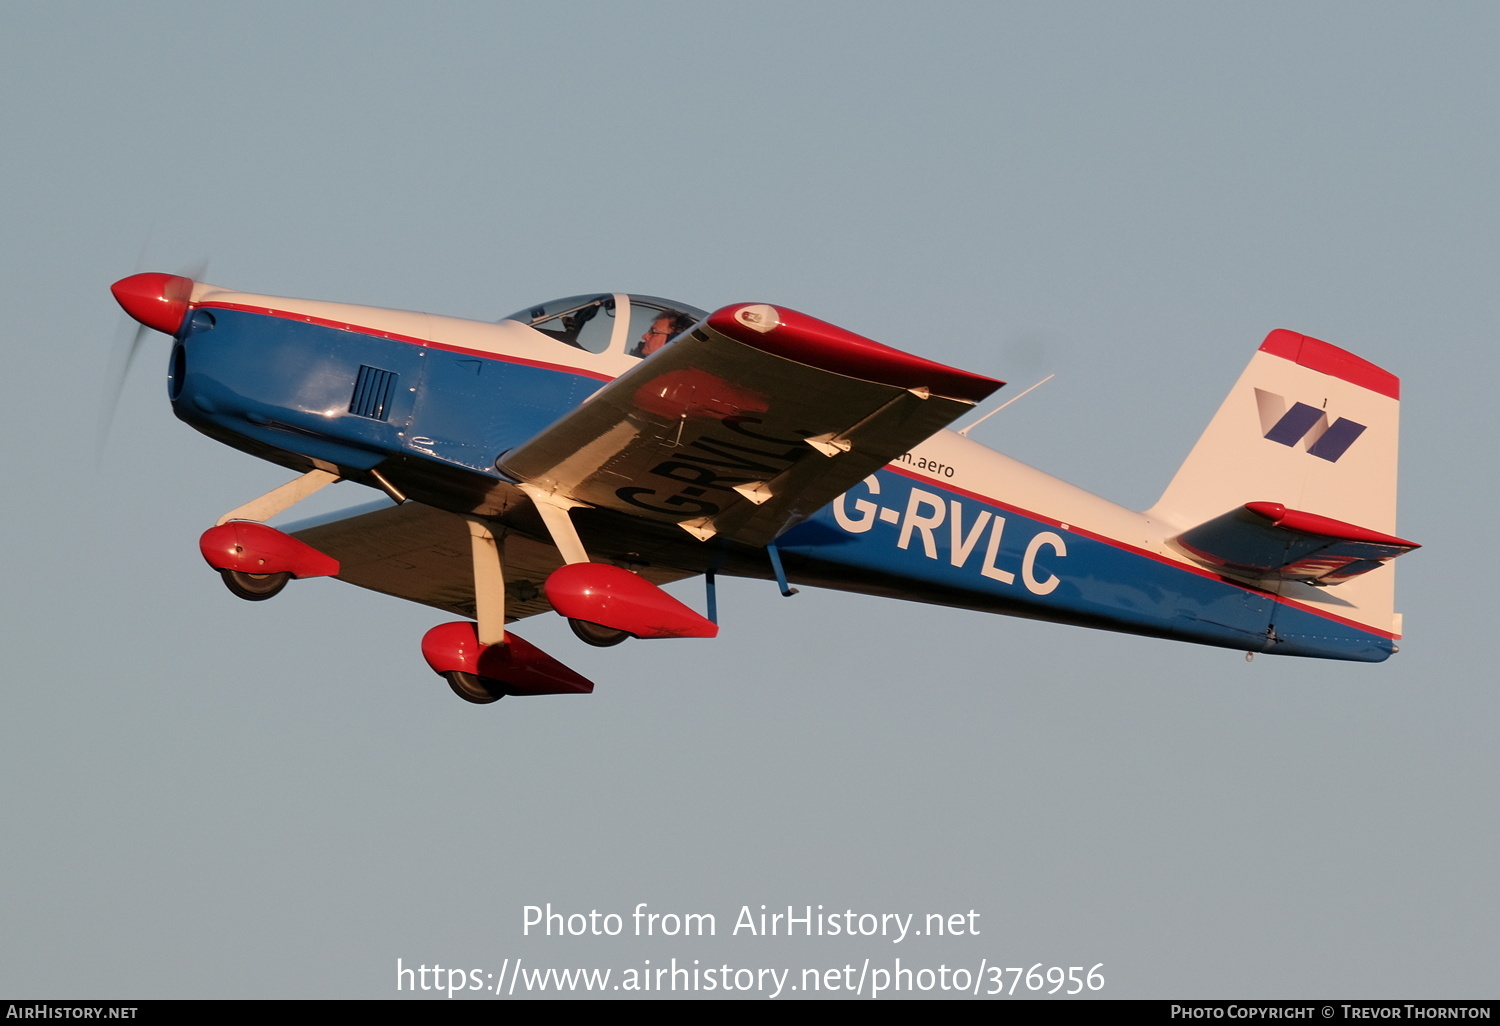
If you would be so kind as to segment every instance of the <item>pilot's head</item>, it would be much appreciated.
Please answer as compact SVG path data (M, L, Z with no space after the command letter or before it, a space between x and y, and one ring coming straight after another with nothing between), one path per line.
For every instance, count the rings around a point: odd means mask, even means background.
M637 344L636 351L642 357L649 356L661 348L666 342L692 325L693 319L687 315L679 312L663 312L654 319Z

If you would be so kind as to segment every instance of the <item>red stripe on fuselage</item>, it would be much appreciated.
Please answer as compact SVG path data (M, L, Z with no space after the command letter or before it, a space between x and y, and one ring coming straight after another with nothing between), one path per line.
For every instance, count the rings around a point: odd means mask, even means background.
M380 329L298 313L251 305L212 301L196 305L193 309L220 309L244 312L303 322L319 326L359 333L363 335L527 366L584 376L605 382L614 380L614 376L573 366L551 363L485 350L479 350L385 331Z
M1099 534L1033 511L945 482L922 476L892 463L883 468L915 481L920 481L1072 533L1146 558L1171 568L1221 582L1251 593L1267 597L1278 603L1372 634L1398 641L1400 636L1276 594L1212 572L1188 563L1180 562L1111 537Z

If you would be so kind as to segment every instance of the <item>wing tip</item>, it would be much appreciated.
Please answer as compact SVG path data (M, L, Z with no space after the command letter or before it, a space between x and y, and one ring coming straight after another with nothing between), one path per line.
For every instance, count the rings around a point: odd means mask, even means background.
M940 395L977 404L1003 386L1004 382L943 364L888 346L824 321L787 308L755 303L743 303L727 306L709 315L706 323L721 334L759 350L823 370L908 389L925 387Z

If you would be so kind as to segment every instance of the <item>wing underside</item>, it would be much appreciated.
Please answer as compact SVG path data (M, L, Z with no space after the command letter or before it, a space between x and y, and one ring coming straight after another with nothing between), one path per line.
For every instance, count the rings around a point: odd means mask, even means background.
M464 517L410 501L398 506L352 510L333 519L304 526L291 525L286 532L340 562L338 579L362 588L424 604L466 618L475 618L474 576L469 529ZM506 619L512 621L553 610L542 588L547 577L564 563L556 547L513 531L504 535ZM637 572L656 585L690 577L689 573L651 566Z

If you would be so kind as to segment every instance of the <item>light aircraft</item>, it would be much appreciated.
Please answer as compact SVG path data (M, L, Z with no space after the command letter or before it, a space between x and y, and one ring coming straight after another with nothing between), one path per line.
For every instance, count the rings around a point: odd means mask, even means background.
M240 598L269 599L291 579L328 576L465 617L430 629L421 642L425 660L466 701L488 704L504 696L591 692L594 684L508 630L511 622L553 609L589 644L716 636L715 579L725 575L774 580L786 595L802 584L1266 653L1368 661L1387 659L1400 635L1391 561L1418 546L1395 536L1399 379L1330 343L1280 329L1269 334L1154 508L1136 513L1053 478L947 429L1003 383L898 350L782 306L742 302L708 313L677 301L624 293L584 294L528 307L496 323L237 292L177 275L145 272L116 282L112 294L139 324L173 337L167 389L176 416L208 436L297 473L291 482L224 514L199 540L203 556ZM277 530L265 522L340 478L384 492L378 503ZM669 594L660 585L704 576L706 616Z

